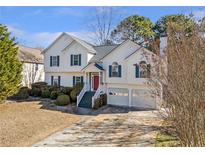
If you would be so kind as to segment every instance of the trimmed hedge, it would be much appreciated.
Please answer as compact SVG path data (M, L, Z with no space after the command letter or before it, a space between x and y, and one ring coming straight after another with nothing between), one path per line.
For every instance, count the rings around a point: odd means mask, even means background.
M73 89L72 87L62 87L61 90L61 92L67 95L71 95L70 94Z
M55 104L59 106L63 106L67 105L71 103L70 101L70 97L67 95L61 95L59 96L58 96L56 101Z
M77 101L77 97L78 95L81 91L83 87L83 84L76 84L73 88L73 89L70 94L71 99L74 103L75 102Z
M21 87L18 92L19 93L17 93L10 97L8 98L19 100L23 99L27 99L29 96L29 90L31 90L27 87Z
M50 98L53 99L57 99L59 92L60 91L52 91L50 95Z
M41 96L44 98L50 98L50 94L51 94L49 90L47 89L43 90L42 91Z

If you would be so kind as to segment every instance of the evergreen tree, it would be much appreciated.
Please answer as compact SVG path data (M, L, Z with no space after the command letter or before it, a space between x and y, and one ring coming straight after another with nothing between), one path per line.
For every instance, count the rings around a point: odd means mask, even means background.
M134 16L130 16L121 21L119 25L111 32L111 36L113 40L120 43L121 42L125 40L129 39L137 43L140 43L148 41L153 39L155 33L154 33L153 29L152 29L154 25L150 20L150 19L143 17L144 16L132 15Z
M7 98L7 97L12 95L17 92L17 91L20 86L22 79L22 73L21 75L22 69L22 64L19 60L18 62L17 56L18 48L15 41L15 38L10 36L10 34L8 31L7 27L1 24L0 25L0 102L1 102Z

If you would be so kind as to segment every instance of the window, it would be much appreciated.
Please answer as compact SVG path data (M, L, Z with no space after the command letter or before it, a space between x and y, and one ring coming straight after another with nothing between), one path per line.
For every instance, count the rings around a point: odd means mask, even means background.
M117 62L113 62L112 65L109 66L109 77L121 77L121 65L117 65L119 64Z
M150 73L151 65L146 63L145 61L141 61L138 66L138 64L133 65L135 66L136 79L137 78L149 78L150 77Z
M58 86L58 77L54 76L53 79L53 84L54 86Z
M79 83L83 83L83 76L73 76L73 85L75 85Z
M112 67L112 77L118 77L119 75L118 63L117 62L113 62Z
M71 55L71 66L81 66L81 54L77 54L79 55Z
M53 66L59 66L59 61L60 57L58 56L50 56L50 64L51 68Z
M52 56L52 66L57 66L57 56Z
M74 60L74 65L79 65L79 55L74 55L74 59L73 62Z

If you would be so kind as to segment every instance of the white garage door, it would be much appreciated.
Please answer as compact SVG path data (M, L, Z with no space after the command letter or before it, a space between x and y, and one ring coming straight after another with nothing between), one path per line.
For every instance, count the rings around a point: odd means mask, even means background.
M133 89L132 91L131 106L135 107L144 108L148 108L155 109L156 107L156 97L154 97L152 93L151 94L150 90L146 89Z
M123 106L129 106L129 95L128 97L129 92L128 89L122 88L109 88L108 91L108 104Z

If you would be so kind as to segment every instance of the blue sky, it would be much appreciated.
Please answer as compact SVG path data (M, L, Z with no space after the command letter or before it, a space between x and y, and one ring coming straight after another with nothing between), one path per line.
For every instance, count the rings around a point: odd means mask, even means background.
M81 38L91 41L89 36L92 32L92 30L89 26L93 19L92 17L95 13L95 11L100 9L100 7L68 7L62 6L64 7L0 7L0 23L7 25L12 34L16 36L19 43L25 45L34 47L38 46L45 47L49 45L61 32L68 32ZM139 6L135 7L114 7L114 11L115 9L117 18L114 25L116 25L122 20L126 17L135 14L144 16L150 18L151 22L156 22L159 18L165 15L171 14L175 14L179 13L188 14L191 12L198 18L205 16L205 7L146 7Z

